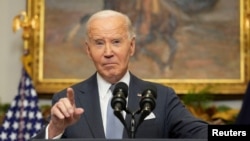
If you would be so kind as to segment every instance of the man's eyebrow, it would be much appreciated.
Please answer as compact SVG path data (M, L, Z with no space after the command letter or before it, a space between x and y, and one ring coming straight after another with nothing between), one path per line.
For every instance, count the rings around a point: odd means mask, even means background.
M103 38L96 37L92 37L89 39L95 41L99 40L103 40Z

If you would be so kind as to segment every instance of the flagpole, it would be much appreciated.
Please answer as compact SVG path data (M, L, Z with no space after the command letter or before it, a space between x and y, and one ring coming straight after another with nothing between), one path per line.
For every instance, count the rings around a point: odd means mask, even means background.
M20 90L20 116L19 127L18 136L18 140L20 141L22 140L24 136L22 130L23 132L24 126L24 118L23 120L24 112L24 106L25 92L24 93L25 87L25 79L24 70L22 70L22 76L20 82L21 80L20 87L21 87Z

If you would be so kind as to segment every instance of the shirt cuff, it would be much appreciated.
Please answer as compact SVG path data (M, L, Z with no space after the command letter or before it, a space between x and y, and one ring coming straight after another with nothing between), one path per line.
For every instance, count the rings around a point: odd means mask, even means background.
M45 135L45 139L49 139L48 136L48 129L49 123L46 128ZM60 133L60 134L54 137L53 139L60 139L62 137L63 133Z

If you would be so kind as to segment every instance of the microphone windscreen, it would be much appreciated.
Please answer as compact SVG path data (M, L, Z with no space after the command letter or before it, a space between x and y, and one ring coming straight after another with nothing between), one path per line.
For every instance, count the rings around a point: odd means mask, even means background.
M122 90L125 95L123 96L127 97L128 93L128 85L126 83L122 82L118 82L115 86L113 93L113 95L116 95L117 92L121 90Z
M154 97L155 99L157 96L157 88L153 85L147 85L146 89L145 90L144 92L143 90L142 96L143 96L149 93L150 92Z

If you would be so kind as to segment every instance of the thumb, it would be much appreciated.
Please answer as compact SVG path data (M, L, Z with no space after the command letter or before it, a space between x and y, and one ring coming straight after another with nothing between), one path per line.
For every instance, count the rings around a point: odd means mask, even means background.
M76 120L80 119L80 116L84 113L84 109L82 108L76 108L74 112L74 117Z
M74 114L77 115L82 115L80 114L84 113L84 109L82 108L76 108Z

